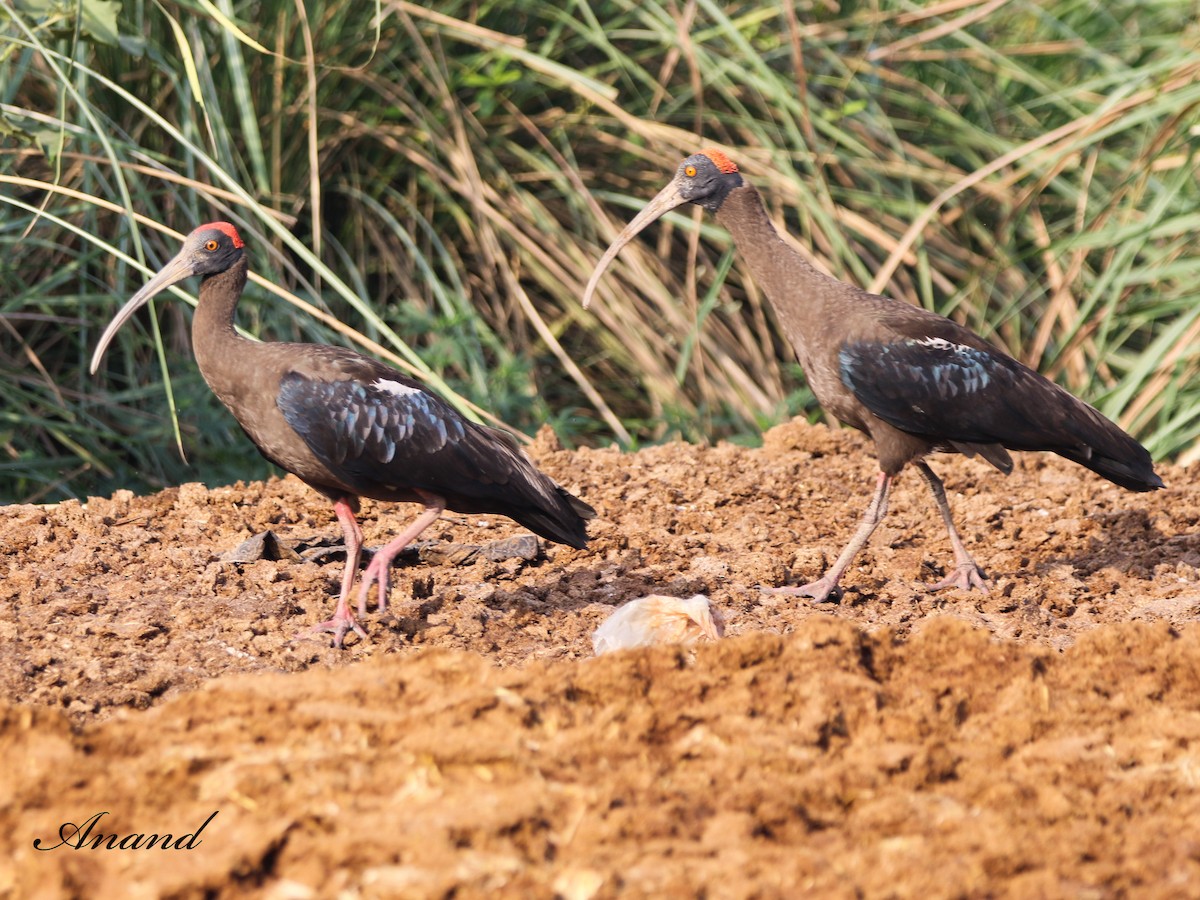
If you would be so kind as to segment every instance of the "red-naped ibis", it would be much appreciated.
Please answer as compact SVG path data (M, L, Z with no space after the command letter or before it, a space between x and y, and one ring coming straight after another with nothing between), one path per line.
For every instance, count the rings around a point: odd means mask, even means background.
M954 452L981 457L1007 475L1013 467L1008 450L1052 451L1133 492L1163 488L1146 449L1089 405L958 324L938 314L848 285L817 271L780 237L766 214L760 196L725 153L710 148L684 159L670 183L627 225L601 258L586 287L583 303L586 307L605 268L632 238L671 209L689 202L707 209L732 234L737 251L764 290L821 406L842 422L864 432L873 439L880 467L876 489L858 528L831 568L812 583L777 590L823 600L840 592L839 579L885 515L891 483L907 462L914 465L928 484L948 532L954 555L954 571L931 588L988 589L982 572L964 546L955 528L943 484L924 458L932 452Z
M234 329L234 312L247 280L248 264L244 243L232 224L217 222L200 226L186 237L182 250L123 306L103 333L90 364L93 375L116 331L138 308L167 287L194 275L203 276L192 329L195 358L206 382L264 456L331 499L345 537L348 557L333 618L314 627L313 632L331 632L338 648L349 628L365 638L367 634L351 612L349 598L361 557L362 533L355 516L359 498L422 503L424 510L405 530L375 553L364 574L358 592L358 616L365 616L369 586L377 582L380 611L387 610L390 565L394 557L447 509L466 514L503 514L546 539L581 549L588 544L585 521L595 516L594 510L539 471L508 434L469 421L421 383L381 363L344 348L300 343L261 343L239 336Z

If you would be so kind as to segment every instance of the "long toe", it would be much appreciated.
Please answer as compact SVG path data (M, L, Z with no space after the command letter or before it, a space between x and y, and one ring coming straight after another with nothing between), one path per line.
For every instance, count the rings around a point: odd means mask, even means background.
M359 590L357 605L359 616L365 618L367 609L367 600L372 583L378 583L378 608L380 613L386 612L390 587L389 564L377 565L379 558L378 554L368 565L363 574Z
M298 633L294 639L304 639L316 637L321 634L332 633L334 637L333 646L337 649L342 649L344 637L349 630L353 630L362 639L367 639L367 633L351 613L343 617L336 615L329 620L315 625L310 629Z
M790 596L800 596L810 598L818 602L836 602L840 600L843 592L836 580L824 577L813 582L799 586L790 586L774 587L760 586L760 590L764 593L775 595Z
M978 590L986 594L989 593L989 586L982 572L974 562L960 564L947 577L928 588L929 591L937 591L951 588L955 588L968 591L974 589Z

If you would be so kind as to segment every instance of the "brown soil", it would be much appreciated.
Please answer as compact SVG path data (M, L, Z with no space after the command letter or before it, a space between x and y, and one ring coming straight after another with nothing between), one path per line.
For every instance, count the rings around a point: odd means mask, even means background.
M899 480L888 518L847 576L840 604L766 596L757 588L815 576L851 533L874 483L868 446L853 433L794 423L768 433L763 449L669 445L635 453L559 450L544 436L532 451L544 469L599 509L588 552L548 545L537 559L490 559L455 548L395 568L393 613L367 616L368 641L349 636L344 652L294 634L330 615L343 561L332 552L307 561L289 555L338 534L328 504L293 478L209 490L192 484L158 494L0 509L3 561L0 678L0 835L0 896L516 897L699 896L1182 896L1200 893L1200 493L1189 470L1165 468L1167 491L1135 496L1049 455L1024 455L1009 479L972 460L938 458L966 543L993 579L991 593L926 593L950 555L944 530L918 477ZM726 639L686 649L659 647L592 657L590 634L616 606L647 594L707 594L726 619ZM60 826L106 812L91 834L191 833L216 811L191 850L59 848ZM448 515L428 534L442 550L519 534L508 520ZM218 558L266 528L278 535L285 559L226 563ZM365 503L367 545L380 545L415 508Z

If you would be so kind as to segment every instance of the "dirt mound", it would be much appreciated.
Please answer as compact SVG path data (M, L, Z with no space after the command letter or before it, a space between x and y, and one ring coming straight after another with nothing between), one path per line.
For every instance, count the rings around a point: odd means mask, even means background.
M812 578L852 532L873 485L873 462L856 435L797 423L769 432L761 449L667 445L631 454L536 445L541 466L600 510L588 551L546 545L539 555L487 552L491 542L521 533L510 521L448 515L427 534L435 543L394 570L394 610L367 618L368 641L349 638L345 652L294 635L330 615L341 571L331 510L294 478L212 490L191 484L155 495L0 509L3 564L0 753L18 777L0 780L0 818L11 849L0 862L0 895L23 896L440 896L782 895L1187 894L1200 882L1200 683L1199 495L1189 471L1166 468L1167 491L1134 496L1054 457L1024 455L1009 479L974 461L936 458L968 547L993 580L990 594L925 593L950 558L945 533L919 478L898 481L888 518L846 578L843 601L825 605L765 596L758 586ZM725 617L726 639L690 649L656 648L591 658L591 632L615 607L639 596L707 594ZM88 835L168 834L193 849L45 849L101 812ZM367 545L381 545L414 509L365 503ZM279 540L271 559L222 561L246 539L270 529Z

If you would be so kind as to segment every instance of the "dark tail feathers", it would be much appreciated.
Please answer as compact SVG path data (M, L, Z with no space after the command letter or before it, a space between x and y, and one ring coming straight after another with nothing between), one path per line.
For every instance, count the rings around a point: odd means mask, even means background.
M1130 491L1143 492L1164 488L1163 480L1155 473L1150 454L1141 444L1093 408L1077 400L1081 409L1067 422L1067 431L1077 440L1073 446L1051 448L1056 453L1093 471L1114 483Z
M596 511L588 504L559 486L554 485L555 494L550 504L505 512L520 524L544 538L579 549L585 549L588 542L586 522L596 517Z
M1155 473L1149 453L1139 444L1130 438L1131 443L1138 453L1129 453L1119 458L1102 454L1092 447L1085 445L1082 450L1075 448L1069 449L1055 448L1058 454L1091 470L1112 482L1130 491L1145 492L1165 487L1161 478Z

